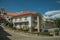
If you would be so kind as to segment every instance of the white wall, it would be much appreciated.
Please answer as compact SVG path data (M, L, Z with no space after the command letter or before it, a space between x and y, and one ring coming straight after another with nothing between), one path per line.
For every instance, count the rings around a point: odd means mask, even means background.
M28 26L30 27L34 24L31 23L32 19L32 16L31 15L27 15L26 17L27 17L25 21L25 16L18 17L13 18L13 22L19 22L28 21L29 22Z

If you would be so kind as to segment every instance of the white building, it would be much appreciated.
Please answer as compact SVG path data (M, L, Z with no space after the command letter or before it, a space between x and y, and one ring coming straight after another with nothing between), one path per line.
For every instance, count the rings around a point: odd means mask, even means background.
M18 14L17 13L5 12L5 15L6 19L9 19L7 20L13 23L13 27L19 29L25 27L29 27L29 28L33 27L33 28L38 30L39 33L40 31L40 30L41 25L42 15L38 13L34 12L31 12L26 11L22 12Z

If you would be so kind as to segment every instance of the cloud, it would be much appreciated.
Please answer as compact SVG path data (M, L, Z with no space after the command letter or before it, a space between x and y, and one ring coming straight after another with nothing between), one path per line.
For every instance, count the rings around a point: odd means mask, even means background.
M51 18L60 18L60 14L56 14L56 15L51 16Z
M57 1L57 3L60 3L60 1Z
M49 11L45 13L46 16L44 17L48 17L47 16L51 18L60 18L60 10L57 10L53 11Z
M24 11L19 11L21 12L15 12L18 14L22 13Z
M46 15L51 15L60 14L60 10L56 10L54 11L49 11L44 14Z

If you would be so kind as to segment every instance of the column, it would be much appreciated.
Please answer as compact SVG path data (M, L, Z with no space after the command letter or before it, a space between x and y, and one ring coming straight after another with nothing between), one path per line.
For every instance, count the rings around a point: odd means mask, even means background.
M40 32L40 23L39 16L37 16L37 31Z
M32 20L32 16L30 16L29 19L29 32L32 32L32 29L33 25L32 27L33 23Z

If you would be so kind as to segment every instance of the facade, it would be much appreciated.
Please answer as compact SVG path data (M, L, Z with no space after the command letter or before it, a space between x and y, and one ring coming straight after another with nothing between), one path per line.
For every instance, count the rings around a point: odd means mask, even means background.
M13 26L14 27L18 29L25 27L30 27L28 28L34 27L34 29L35 29L39 30L37 31L40 32L40 29L41 25L40 27L41 23L40 25L42 18L41 19L42 16L41 15L35 12L30 12L27 11L20 13L20 17L19 15L17 16L15 16L12 18ZM30 29L30 31L31 31L31 30Z
M44 20L43 20L41 28L43 32L46 31L48 31L48 29L56 28L56 24L54 22L51 18L44 18Z
M15 28L19 29L25 27L29 27L29 28L33 27L35 30L36 28L39 33L40 31L41 24L42 16L42 15L36 12L23 11L23 12L16 14L18 13L6 12L5 11L4 16L6 20L7 21L13 23L13 28ZM30 31L31 33L31 28Z

